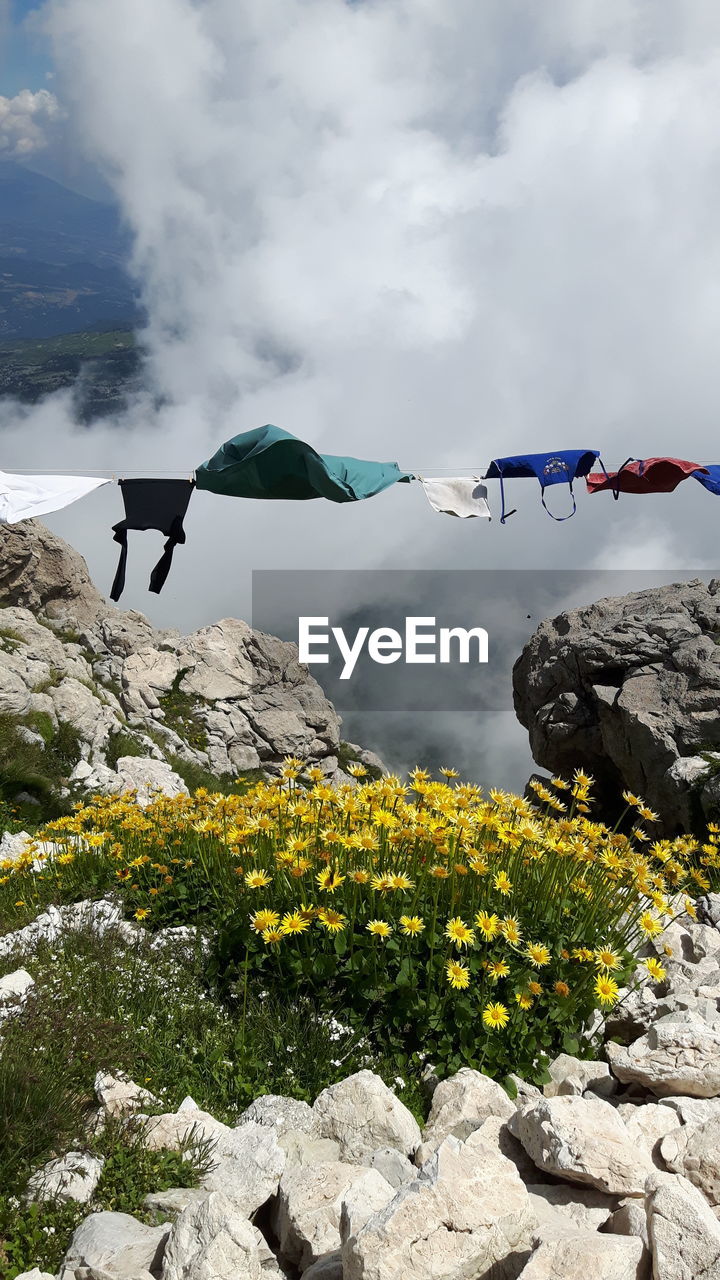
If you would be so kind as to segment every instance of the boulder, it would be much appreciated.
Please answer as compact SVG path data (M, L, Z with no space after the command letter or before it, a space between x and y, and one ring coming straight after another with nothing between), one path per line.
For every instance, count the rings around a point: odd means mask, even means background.
M220 1192L213 1192L202 1201L188 1206L179 1216L169 1234L162 1269L162 1280L262 1280L262 1272L255 1230L234 1202Z
M569 1094L581 1095L587 1090L595 1094L606 1097L613 1093L617 1086L610 1073L609 1067L603 1062L582 1060L564 1053L553 1060L548 1068L551 1079L542 1087L545 1098Z
M208 1192L223 1192L248 1218L276 1192L286 1161L285 1151L279 1146L274 1128L249 1121L238 1128L230 1128L198 1108L191 1099L187 1099L178 1111L150 1118L140 1115L144 1145L152 1150L170 1149L177 1150L187 1145L196 1146L208 1145L213 1167L203 1176L201 1186Z
M356 1231L343 1215L343 1280L429 1280L463 1280L492 1274L493 1280L513 1280L530 1251L531 1239L538 1223L528 1194L513 1165L475 1132L464 1142L448 1136L413 1181L402 1186L389 1203Z
M563 1226L567 1229L577 1229L585 1231L596 1231L609 1221L617 1205L617 1199L590 1187L557 1183L527 1183L527 1190L539 1223L543 1226Z
M560 1096L548 1099L544 1098L525 1104L508 1122L509 1129L520 1141L539 1169L561 1178L590 1185L606 1193L620 1195L642 1195L645 1181L652 1167L648 1154L633 1144L622 1120L607 1101L571 1096Z
M638 1082L660 1097L668 1095L684 1094L701 1098L720 1096L720 1023L711 1026L697 1018L690 1022L661 1022L656 1024L643 1036L627 1047L610 1042L604 1047L613 1073L622 1082Z
M669 1173L655 1172L648 1181L647 1188L648 1229L653 1256L653 1280L716 1280L720 1273L720 1223L699 1191L686 1178Z
M372 1152L362 1161L367 1167L375 1169L395 1190L404 1183L412 1180L416 1175L417 1170L408 1158L394 1148L384 1147Z
M151 1092L135 1083L123 1072L108 1073L100 1071L96 1075L94 1085L95 1094L105 1115L110 1118L126 1117L141 1111L143 1107L158 1105L158 1100Z
M250 1122L274 1128L278 1138L290 1131L303 1132L313 1137L318 1136L318 1128L317 1117L309 1104L297 1099L269 1094L256 1098L236 1120L236 1128Z
M145 1226L128 1214L103 1211L89 1215L76 1229L60 1268L59 1280L74 1280L76 1269L85 1268L103 1272L117 1280L136 1280L140 1272L158 1275L168 1236L170 1224L166 1223L156 1227Z
M665 1168L661 1154L661 1145L664 1138L680 1126L680 1117L670 1108L651 1103L637 1107L630 1104L621 1104L617 1109L625 1123L628 1134L632 1141L645 1150L652 1161L659 1168Z
M201 1188L171 1188L160 1192L150 1193L143 1199L143 1207L164 1220L177 1215L190 1206L202 1202L209 1193Z
M394 1190L376 1170L335 1162L306 1167L294 1166L287 1169L280 1180L278 1196L273 1215L274 1229L279 1240L281 1257L304 1270L326 1254L338 1250L341 1244L340 1225L344 1205L357 1230L393 1197Z
M88 1203L92 1198L102 1174L104 1159L85 1152L71 1151L64 1156L50 1161L32 1175L28 1182L27 1195L28 1201L49 1201Z
M615 816L624 786L637 793L660 815L666 834L694 828L704 813L712 817L716 803L711 787L702 788L709 769L700 752L720 744L720 651L714 639L720 631L720 580L707 583L696 580L602 600L541 623L514 666L513 683L516 714L529 733L533 759L553 774L568 775L580 765L596 778L596 792L609 817Z
M114 794L137 788L144 802L154 790L173 796L185 793L185 784L169 763L171 755L219 776L257 769L277 773L288 753L336 774L341 721L306 667L300 665L296 646L254 631L242 620L224 619L184 637L170 630L157 630L139 612L117 610L95 591L82 558L36 520L0 532L0 601L5 607L3 625L20 639L0 648L0 711L19 719L41 711L56 729L63 720L79 733L81 754L72 774L72 784L79 792ZM130 736L136 748L111 767L108 755L114 736Z
M363 1070L323 1090L313 1105L321 1136L339 1142L342 1160L360 1163L365 1157L381 1146L390 1146L408 1156L413 1155L421 1140L420 1129L412 1114L376 1074L368 1070Z
M330 1139L322 1138L313 1138L305 1132L294 1130L288 1130L278 1137L278 1144L286 1155L286 1164L306 1165L331 1162L340 1160L340 1144Z
M668 1169L683 1175L700 1190L712 1206L720 1206L720 1113L696 1126L685 1125L674 1129L663 1140L660 1148L662 1157Z
M528 1263L520 1273L519 1280L586 1280L590 1277L594 1280L642 1280L643 1248L642 1242L636 1238L611 1237L580 1231L555 1235L540 1242Z
M310 1266L303 1274L303 1280L344 1280L341 1251L336 1251L326 1255Z
M458 1072L439 1083L434 1091L428 1120L422 1135L422 1142L416 1153L415 1162L419 1165L423 1164L450 1134L463 1141L490 1116L496 1116L506 1121L516 1109L506 1092L496 1081L476 1070L462 1067Z

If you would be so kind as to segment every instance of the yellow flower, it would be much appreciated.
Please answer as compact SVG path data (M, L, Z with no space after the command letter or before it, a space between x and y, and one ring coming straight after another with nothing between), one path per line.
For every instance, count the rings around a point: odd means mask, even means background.
M667 971L657 958L652 957L645 960L645 966L650 977L656 982L663 982L667 975Z
M404 875L402 874L392 875L391 882L391 888L394 890L408 890L414 888L414 882Z
M392 926L385 921L377 920L373 920L366 925L366 929L373 935L385 939L391 935L392 931Z
M501 1003L490 1003L483 1008L482 1017L482 1022L488 1029L493 1030L503 1029L507 1024L509 1020L509 1016L508 1011L505 1005Z
M496 981L504 977L507 977L510 971L508 965L503 961L494 961L489 964L488 969L488 975L492 981Z
M486 940L491 940L496 936L500 929L500 920L496 914L490 914L486 912L479 912L475 917L475 924Z
M371 883L372 889L379 892L385 892L390 890L392 886L392 878L387 875L383 874L373 876Z
M439 767L439 773L449 780L457 778L460 776L457 770L453 768L443 767Z
M515 999L520 1008L524 1010L528 1010L532 1008L533 1002L532 997L526 993L518 992L515 995Z
M336 872L332 871L330 868L326 868L316 876L316 880L320 889L332 894L344 882L345 877Z
M494 877L494 886L496 890L505 896L509 895L512 889L512 884L509 878L505 872L501 871Z
M536 967L544 967L550 963L551 955L549 949L542 944L536 943L528 943L525 948L525 953L532 964Z
M271 878L262 870L256 869L248 872L245 876L245 882L249 888L266 888L271 882Z
M310 921L299 911L285 914L282 919L281 927L283 935L289 935L301 933L310 927Z
M466 925L460 917L454 917L449 920L445 930L446 935L457 947L461 948L473 943L475 939L474 931Z
M469 986L470 980L470 974L466 965L460 961L451 960L446 963L445 968L448 982L453 988L458 990L465 989Z
M367 884L370 879L370 874L366 870L361 869L350 872L350 880L355 883L360 884Z
M262 935L267 929L274 929L279 922L280 918L278 913L272 910L264 909L255 912L250 918L251 928Z
M618 986L616 982L606 975L599 975L596 980L595 985L595 992L601 1004L611 1006L616 1002L618 994Z
M425 926L421 917L417 916L412 916L402 915L400 919L401 932L406 936L416 936L423 932Z
M449 878L450 873L446 867L437 863L430 870L430 875L435 878L442 879Z
M262 936L263 940L267 945L279 943L283 937L282 929L274 927L271 927L262 932Z
M638 922L642 933L647 937L655 936L662 932L663 928L662 923L653 916L651 912L646 911L641 914Z
M318 918L322 926L332 933L338 933L344 929L347 921L346 916L341 913L328 908L324 908L319 911Z
M542 994L543 988L541 984L535 980L530 980L528 983L528 990L532 996L538 996Z
M505 917L500 924L500 930L506 941L512 945L518 945L521 939L522 934L518 920L514 917Z
M140 908L134 912L134 918L138 920L142 920L146 918L150 913L149 909Z
M561 980L557 980L554 985L554 991L560 996L564 998L569 996L570 992L570 988L568 984Z
M59 865L67 865L73 862L75 858L75 854L71 852L65 852L57 857L56 861L57 861Z
M620 964L620 959L614 951L608 948L602 948L595 951L595 960L596 966L605 970L613 970L619 968Z
M627 805L637 807L643 804L643 801L637 796L629 790L625 790L622 794L622 797L625 801Z

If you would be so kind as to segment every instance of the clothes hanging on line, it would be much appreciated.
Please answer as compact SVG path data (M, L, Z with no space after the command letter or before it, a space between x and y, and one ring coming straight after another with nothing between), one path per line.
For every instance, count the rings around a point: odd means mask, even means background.
M716 495L720 495L720 465L715 464L703 468L694 472L693 477L698 481L710 492Z
M541 487L541 499L543 507L554 520L563 521L575 514L577 508L572 484L576 478L587 476L598 459L603 466L598 450L562 450L552 453L541 453L497 458L492 461L484 479L499 479L501 494L501 524L516 510L506 512L505 505L504 480L512 478L537 478ZM567 515L559 516L550 511L545 500L546 487L567 482L572 499L572 510Z
M478 478L456 477L418 477L431 507L437 512L463 518L477 517L491 519L491 514L487 501L487 488Z
M109 482L108 478L80 477L69 475L24 475L0 471L0 523L12 524L62 509Z
M602 476L598 475L588 475L585 481L590 494L611 489L615 497L621 492L639 495L644 494L673 492L681 482L689 476L706 470L696 463L669 457L655 457L644 460L628 459L616 472Z
M373 496L399 481L408 481L413 477L400 471L396 463L383 463L317 453L313 447L280 428L269 424L239 435L222 445L212 458L196 469L197 489L242 498L306 500L322 497L335 502L357 501Z
M120 483L126 515L124 519L113 526L114 539L121 547L118 565L110 594L112 601L118 601L124 589L127 559L127 534L129 530L159 530L167 539L162 556L151 573L149 591L159 594L167 578L171 565L175 546L186 542L183 521L194 486L194 481L175 479L120 479Z

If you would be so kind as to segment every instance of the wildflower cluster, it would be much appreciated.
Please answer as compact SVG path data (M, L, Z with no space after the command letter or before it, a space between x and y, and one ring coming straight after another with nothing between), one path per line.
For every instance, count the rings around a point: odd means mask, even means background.
M687 837L656 841L646 832L656 818L638 797L625 795L638 814L630 835L591 820L591 778L578 770L571 783L555 778L551 789L535 783L535 801L458 782L453 769L439 782L417 768L408 777L363 781L362 766L353 766L357 784L332 788L319 770L290 759L277 780L260 783L244 795L219 795L200 788L192 797L158 798L143 810L127 797L98 798L39 832L36 849L0 874L0 910L26 919L38 905L116 889L130 916L150 927L194 922L215 931L214 972L227 989L245 1000L258 982L305 995L365 1026L375 1022L399 1053L430 1052L451 1067L471 1063L493 1072L528 1069L579 1032L596 1006L611 1007L634 968L639 943L662 930L680 896L706 889L720 858L716 827L703 845ZM657 982L664 976L661 962L646 961L646 973Z

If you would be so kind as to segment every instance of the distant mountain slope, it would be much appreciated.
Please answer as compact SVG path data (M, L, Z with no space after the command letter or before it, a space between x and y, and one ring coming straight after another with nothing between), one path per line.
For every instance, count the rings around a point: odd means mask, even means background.
M85 422L120 411L128 394L140 387L141 362L132 331L122 331L82 332L42 339L22 340L0 345L0 396L11 396L27 403L34 403L59 390L74 388L74 413Z
M116 210L68 189L11 161L0 165L0 340L45 338L100 326L108 328L132 326L139 318L135 286L125 271L130 239L123 230Z

